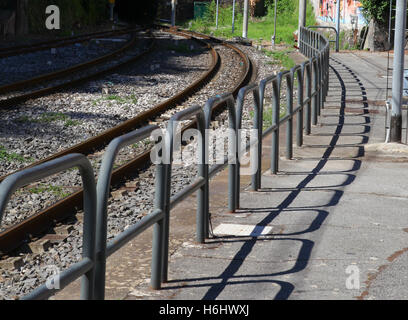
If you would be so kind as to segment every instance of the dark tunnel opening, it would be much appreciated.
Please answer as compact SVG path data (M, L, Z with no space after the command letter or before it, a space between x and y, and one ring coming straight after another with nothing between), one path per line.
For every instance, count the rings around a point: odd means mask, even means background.
M141 1L135 0L116 0L115 11L118 17L119 21L126 22L133 25L136 24L144 24L153 23L155 18L157 14L158 4L158 0L145 0Z

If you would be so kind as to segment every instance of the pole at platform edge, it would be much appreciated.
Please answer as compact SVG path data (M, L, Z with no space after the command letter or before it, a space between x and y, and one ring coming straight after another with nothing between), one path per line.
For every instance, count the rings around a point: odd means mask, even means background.
M392 83L392 100L391 119L390 142L401 142L402 132L402 116L401 111L403 87L404 63L404 50L405 38L406 18L407 0L397 0L396 7L396 20L395 24L394 47L393 74Z
M243 30L242 37L246 39L247 38L248 26L248 14L249 6L248 1L250 0L244 0L244 4L243 21Z
M299 0L299 9L298 28L298 38L300 38L300 27L305 27L306 25L306 12L307 4L306 0Z

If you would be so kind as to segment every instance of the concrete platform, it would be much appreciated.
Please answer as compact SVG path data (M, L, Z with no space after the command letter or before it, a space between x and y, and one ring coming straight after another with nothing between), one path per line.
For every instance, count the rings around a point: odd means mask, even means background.
M227 169L212 180L210 191L212 222L215 235L204 244L195 244L195 197L180 204L171 214L169 280L159 292L149 289L151 232L144 233L108 260L107 275L107 299L169 299L218 300L327 299L408 299L408 190L407 186L408 154L406 145L384 145L385 129L384 77L382 73L355 58L351 53L332 53L329 95L317 126L312 128L312 135L304 137L304 146L294 148L294 159L285 159L285 127L281 128L281 139L279 173L275 175L269 173L270 136L264 141L262 188L256 192L248 191L249 177L241 177L241 207L236 213L227 213ZM59 299L73 298L73 292L79 292L77 282L55 297ZM379 64L380 58L364 53L364 58Z

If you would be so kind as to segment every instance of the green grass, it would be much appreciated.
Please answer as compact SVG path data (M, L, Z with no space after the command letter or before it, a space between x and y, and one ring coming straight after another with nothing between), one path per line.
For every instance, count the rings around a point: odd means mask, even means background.
M64 124L65 127L76 126L80 124L80 121L76 120L69 119L65 121Z
M8 152L5 148L4 146L0 145L0 160L10 161L25 162L26 160L24 157L14 152Z
M31 188L28 190L29 192L34 194L38 194L46 192L50 192L56 196L62 198L67 196L71 193L69 192L64 192L62 187L60 186L44 185L40 185L37 187Z
M208 34L213 33L213 36L231 38L237 36L242 36L242 24L243 18L241 12L236 12L235 19L235 29L233 34L231 29L232 21L232 7L220 7L219 12L219 18L218 29L215 28L216 25L215 20L216 5L214 1L208 7L207 14L201 19L188 21L182 26L188 27L192 30ZM293 32L298 29L298 0L282 0L278 2L278 10L276 22L276 37L275 44L284 43L290 45L294 44ZM270 41L274 31L274 8L269 6L267 15L260 18L249 19L248 32L248 38L255 40L263 39ZM307 8L306 25L315 25L316 21L312 10L312 6L309 1Z
M65 121L69 119L70 117L60 112L46 112L42 114L41 115L38 119L34 120L41 123L49 123L57 121Z
M285 70L290 69L295 66L295 63L292 58L290 58L289 54L294 50L290 48L280 51L275 51L263 50L263 51L267 56L271 57L275 60L267 63L274 64L280 64Z
M263 114L263 130L265 130L270 127L272 126L272 111L271 107L267 107L272 105L272 100L269 98L265 98L264 104L265 102L265 108ZM286 112L286 110L285 109L281 107L280 113L279 117L280 119L285 116ZM253 110L250 110L249 113L251 119L253 119L255 114Z
M31 118L25 115L18 118L16 121L22 123L26 123L30 122L34 123L47 124L58 121L63 121L65 127L80 125L80 121L71 119L71 117L70 116L60 112L46 112L41 114L38 118Z
M123 97L116 95L110 95L99 98L93 101L93 105L95 106L102 101L114 101L118 103L119 104L130 104L128 103L136 104L138 100L136 96L137 95L132 94L131 95Z

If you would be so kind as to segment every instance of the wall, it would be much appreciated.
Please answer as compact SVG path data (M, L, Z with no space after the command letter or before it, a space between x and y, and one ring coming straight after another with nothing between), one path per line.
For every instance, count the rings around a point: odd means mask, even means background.
M351 20L352 16L358 16L358 23L360 27L368 24L367 23L362 14L360 9L361 5L360 1L354 0L340 0L340 23L346 25L351 29ZM336 5L335 0L312 0L316 18L320 22L335 23L336 15Z

